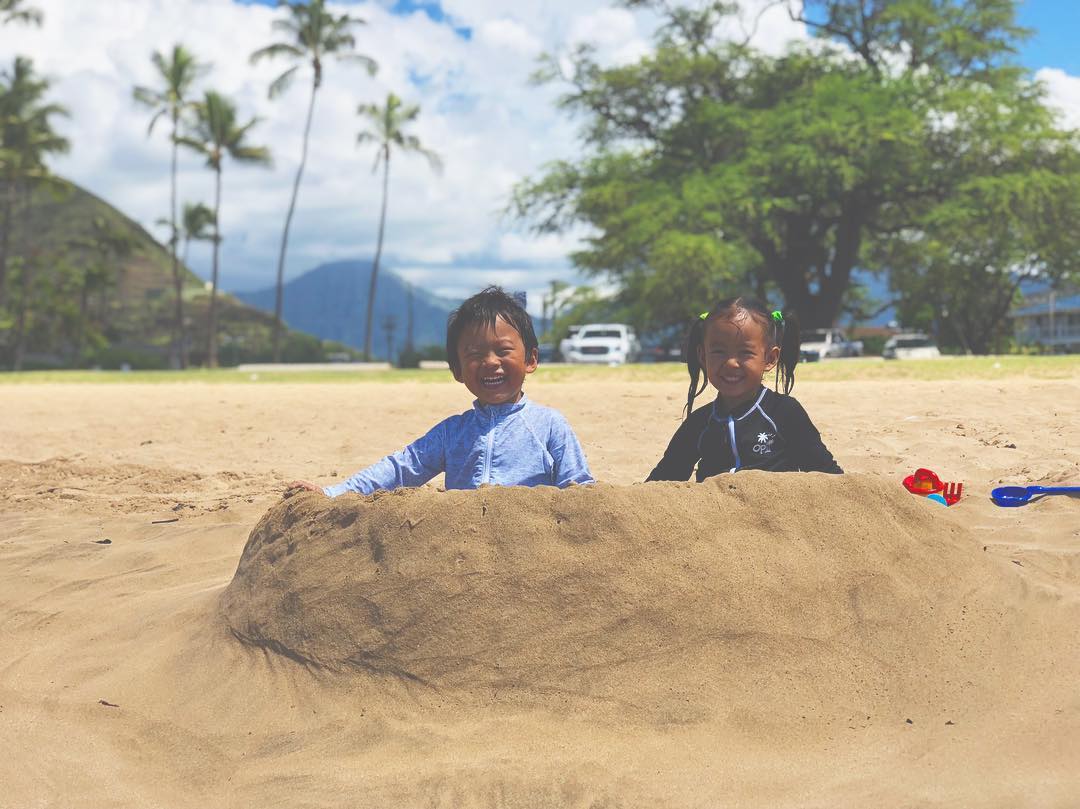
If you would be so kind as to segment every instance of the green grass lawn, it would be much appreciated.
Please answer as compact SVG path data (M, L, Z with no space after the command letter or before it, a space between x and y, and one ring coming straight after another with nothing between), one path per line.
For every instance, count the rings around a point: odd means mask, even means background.
M885 361L880 358L862 358L799 364L796 379L807 381L835 382L857 379L901 380L992 379L1023 376L1045 379L1068 379L1080 377L1080 355L1052 356L948 357L936 360ZM199 384L335 383L342 384L411 382L432 383L451 383L452 378L446 370L400 370L355 372L337 371L241 372L233 369L177 371L36 371L16 373L0 373L0 384L170 383ZM687 379L685 365L674 363L606 367L553 365L539 367L536 378L548 382L612 381L619 382L683 381Z

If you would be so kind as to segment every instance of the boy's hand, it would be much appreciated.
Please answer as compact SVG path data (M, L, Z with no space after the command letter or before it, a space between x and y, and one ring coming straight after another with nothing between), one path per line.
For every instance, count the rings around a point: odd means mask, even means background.
M283 496L288 497L300 491L311 491L323 494L323 488L306 481L297 480L289 483L286 488Z

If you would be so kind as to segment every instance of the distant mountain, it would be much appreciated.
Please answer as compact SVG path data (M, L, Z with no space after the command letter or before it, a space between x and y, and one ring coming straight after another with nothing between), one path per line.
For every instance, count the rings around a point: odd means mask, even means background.
M367 297L372 261L353 260L322 264L286 284L284 290L283 317L289 327L359 349L363 348ZM388 355L387 318L394 319L393 342L395 354L404 347L407 337L409 285L399 276L381 266L378 278L372 332L372 352L375 358L385 359ZM439 297L418 287L413 286L413 344L417 347L444 344L446 318L459 302ZM233 293L239 300L272 314L275 306L275 289L271 287L258 291Z

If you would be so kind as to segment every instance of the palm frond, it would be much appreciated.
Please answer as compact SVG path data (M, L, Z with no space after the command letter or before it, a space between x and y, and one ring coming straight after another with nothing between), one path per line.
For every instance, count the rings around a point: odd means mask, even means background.
M162 104L164 100L161 94L151 88L143 86L137 86L133 88L132 97L138 103L144 106L153 108Z
M367 72L369 76L377 75L378 65L377 61L365 55L356 53L342 53L334 55L337 60L347 62L354 62L362 65Z
M305 54L303 50L289 43L275 43L254 51L249 58L250 64L255 64L263 59L276 58L283 56L288 56L297 59L301 59L305 58Z
M3 23L17 22L42 26L44 15L40 10L33 8L16 10L3 12Z
M161 78L161 86L157 88L137 86L133 89L133 97L137 103L154 110L154 114L148 126L148 136L152 133L159 119L164 115L180 117L178 116L193 103L187 98L195 82L209 70L209 64L199 62L192 52L188 50L181 44L176 43L168 54L155 50L151 55L151 60Z
M159 51L155 50L151 56L151 61L158 72L163 78L167 79L169 72L169 68L165 56Z
M199 155L205 157L209 158L210 154L210 149L207 143L200 139L189 135L178 135L175 140L177 144L189 149Z
M414 104L407 104L393 93L388 93L384 104L360 104L356 112L370 123L370 127L357 134L357 144L377 143L379 147L376 154L373 171L377 171L382 162L389 159L390 153L395 146L406 153L414 153L423 156L435 172L441 173L443 166L441 159L435 152L424 147L418 136L405 132L405 127L417 119L421 108Z
M294 18L283 18L275 19L271 24L272 30L278 31L289 34L297 38L301 29Z
M260 146L243 146L230 150L229 154L232 159L239 163L254 164L262 165L268 167L273 165L272 155L268 147Z
M168 110L165 108L161 108L156 111L149 122L147 130L147 136L151 135L158 121L167 114Z
M274 99L287 91L300 67L301 66L297 65L288 69L274 80L269 86L268 95L269 99Z

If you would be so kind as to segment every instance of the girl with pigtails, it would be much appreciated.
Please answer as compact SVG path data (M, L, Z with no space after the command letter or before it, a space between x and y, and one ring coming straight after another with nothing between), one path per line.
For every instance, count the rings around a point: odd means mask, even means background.
M725 299L696 319L691 328L686 353L690 380L683 422L647 480L687 480L695 470L697 482L715 475L745 469L842 473L802 406L790 394L794 384L794 371L800 355L799 326L794 314L769 310L763 302L748 296ZM694 401L710 385L718 392L713 402L694 410ZM761 384L765 374L775 369L775 391Z

